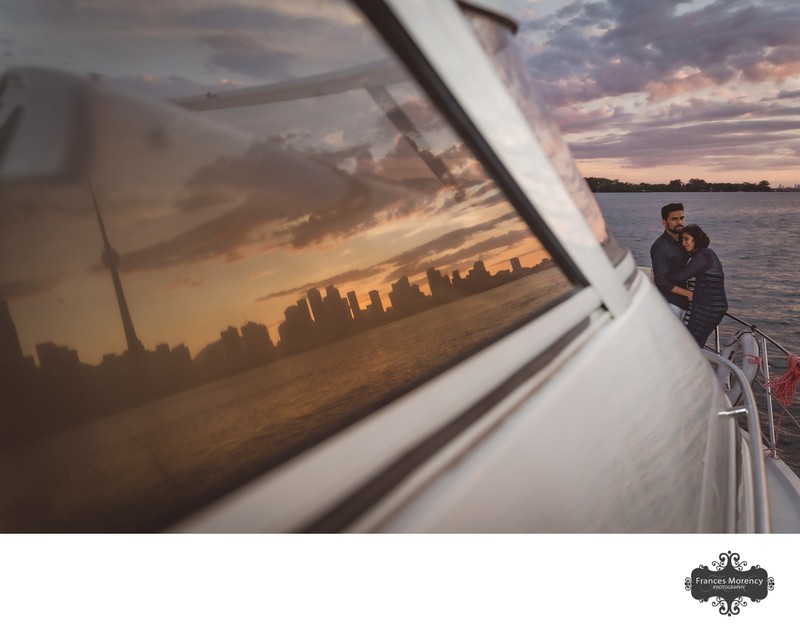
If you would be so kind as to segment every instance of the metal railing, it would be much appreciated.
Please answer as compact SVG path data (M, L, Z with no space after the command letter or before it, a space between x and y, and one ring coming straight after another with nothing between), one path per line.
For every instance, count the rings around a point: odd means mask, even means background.
M765 395L765 419L767 427L767 435L765 439L768 446L768 457L777 458L778 446L777 448L778 438L776 430L774 400L770 385L770 360L768 343L772 345L787 358L792 353L784 346L762 330L757 326L727 312L726 317L746 327L753 335L757 341L759 353L759 368L764 382L759 382L756 376L755 381L762 387ZM718 355L722 352L722 346L720 340L720 330L719 325L715 331L713 351ZM800 423L784 405L777 401L782 410L781 414L794 422L799 429Z
M746 415L752 464L755 529L757 533L769 533L771 529L764 457L764 451L761 436L760 420L755 396L746 375L735 363L710 350L702 349L711 363L721 364L727 368L735 379L740 383L744 405L719 412L718 415L724 417L737 417L741 415Z

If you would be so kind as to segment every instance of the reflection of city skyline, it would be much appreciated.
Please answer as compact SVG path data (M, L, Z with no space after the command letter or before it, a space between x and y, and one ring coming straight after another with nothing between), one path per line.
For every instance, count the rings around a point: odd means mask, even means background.
M348 291L345 299L338 288L332 284L325 287L325 296L316 286L307 290L305 298L301 298L284 310L284 321L278 326L279 340L277 346L281 353L295 353L305 350L453 301L463 297L485 291L543 269L552 267L552 261L546 258L532 268L523 267L518 257L510 259L511 270L503 269L493 275L487 271L484 263L479 259L463 278L459 270L454 270L451 278L432 266L426 273L430 294L425 294L420 288L418 283L411 283L406 275L391 284L391 290L386 294L390 306L384 307L380 291L374 288L367 293L368 301L363 307L355 291Z
M332 229L327 242L318 235L322 248L304 250L301 266L290 260L301 250L275 238L273 208L286 206L272 201L267 211L248 202L241 210L216 209L198 214L188 220L171 206L169 211L132 211L134 204L122 205L115 199L107 199L108 187L98 175L98 195L113 246L107 245L101 262L87 256L98 244L97 227L86 226L86 220L95 221L85 181L74 187L87 197L86 209L75 199L76 212L47 220L47 230L70 235L69 250L59 247L45 266L29 257L29 249L10 252L9 278L0 280L0 294L13 301L26 354L35 355L35 343L50 338L50 321L57 317L64 338L56 342L71 344L91 363L99 363L106 352L121 350L118 324L112 321L105 290L112 262L125 285L125 294L132 298L130 325L123 325L129 349L140 327L141 342L150 347L163 340L185 342L194 356L206 342L210 325L249 320L266 323L274 340L284 304L258 292L288 295L306 281L343 282L357 279L365 284L371 280L388 286L390 275L408 274L412 278L424 273L424 260L439 255L430 264L452 269L492 251L512 253L520 241L532 238L528 227L507 231L518 219L513 210L497 207L492 188L478 187L469 213L453 206L452 195L438 194L420 201L416 190L403 198L404 208L389 205L339 242L337 222L321 222ZM103 315L104 337L96 329L89 336L82 322L90 309ZM421 217L445 211L456 213L459 222L422 222ZM335 257L340 279L325 279L313 272L326 269ZM213 321L206 306L210 291L218 295ZM150 297L162 292L167 299L146 303L146 311L136 297ZM43 233L35 222L31 222L31 238L41 239ZM178 313L191 304L194 309L188 318ZM388 222L393 213L401 215L403 222ZM414 238L398 243L400 236L410 233ZM279 283L259 281L273 275ZM384 302L388 301L384 288L380 289ZM118 298L120 313L126 308ZM82 292L80 303L74 300Z
M510 260L511 268L490 274L480 259L464 276L457 270L449 276L432 267L426 271L430 294L426 294L405 276L392 284L387 306L376 289L369 291L367 302L361 302L355 291L348 291L344 297L335 285L308 290L305 297L285 309L277 340L274 344L266 325L249 321L240 327L229 326L221 331L218 339L208 344L193 358L184 343L171 347L165 343L157 344L153 350L137 347L119 353L106 353L98 365L82 363L77 350L50 341L36 344L37 364L33 356L23 354L8 302L0 299L0 378L4 384L0 406L14 418L29 422L32 429L55 420L64 424L105 416L178 391L264 365L283 357L297 354L504 284L554 266L548 258L528 269L515 257Z

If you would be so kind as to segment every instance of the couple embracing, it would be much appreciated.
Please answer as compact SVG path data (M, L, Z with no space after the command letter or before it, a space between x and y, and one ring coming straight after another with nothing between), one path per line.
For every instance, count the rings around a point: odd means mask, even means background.
M690 310L687 326L691 334L702 348L707 339L721 321L728 307L724 283L724 271L717 255L710 247L710 239L697 224L684 225L685 218L683 203L671 203L662 208L661 213L664 232L655 240L650 251L655 284L673 310L682 320L686 310ZM686 289L688 279L695 279L694 290Z

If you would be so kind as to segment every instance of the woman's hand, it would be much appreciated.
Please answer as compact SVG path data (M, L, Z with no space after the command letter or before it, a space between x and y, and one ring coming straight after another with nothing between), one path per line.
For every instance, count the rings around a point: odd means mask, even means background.
M671 290L672 293L677 294L683 296L687 298L691 301L693 297L693 291L680 287L676 285Z

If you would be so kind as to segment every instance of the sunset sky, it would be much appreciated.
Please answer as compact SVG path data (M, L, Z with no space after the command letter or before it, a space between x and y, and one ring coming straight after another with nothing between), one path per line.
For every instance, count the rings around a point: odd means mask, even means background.
M800 3L795 0L702 0L687 2L672 0L599 0L595 2L541 1L516 2L525 18L520 33L532 73L544 99L552 109L585 176L605 177L628 182L665 182L672 179L702 178L710 182L768 181L774 186L800 184Z
M32 147L43 147L43 159L68 151L66 165L82 174L63 185L50 180L0 186L0 298L7 299L25 354L35 355L35 345L49 341L78 350L81 360L91 363L125 348L109 273L99 262L103 246L86 175L90 176L111 244L121 255L120 273L137 334L145 346L186 344L194 357L226 329L252 320L268 326L274 342L286 308L305 298L307 290L335 284L343 296L354 290L364 308L369 290L379 290L388 309L391 284L406 276L428 294L427 268L465 275L478 259L493 273L511 267L509 260L518 256L524 266L533 266L548 255L452 129L413 82L403 80L403 72L363 19L347 4L288 1L268 3L197 0L124 6L88 0L77 2L12 3L13 10L0 17L0 40L7 65L44 67L48 70L25 70L10 90L12 103L17 85L42 92L12 141L23 156ZM164 99L240 87L271 85L332 73L377 61L386 67L385 104L359 86L319 96L319 79L307 96L254 106L192 112L164 103ZM392 122L386 112L400 110L409 122Z

